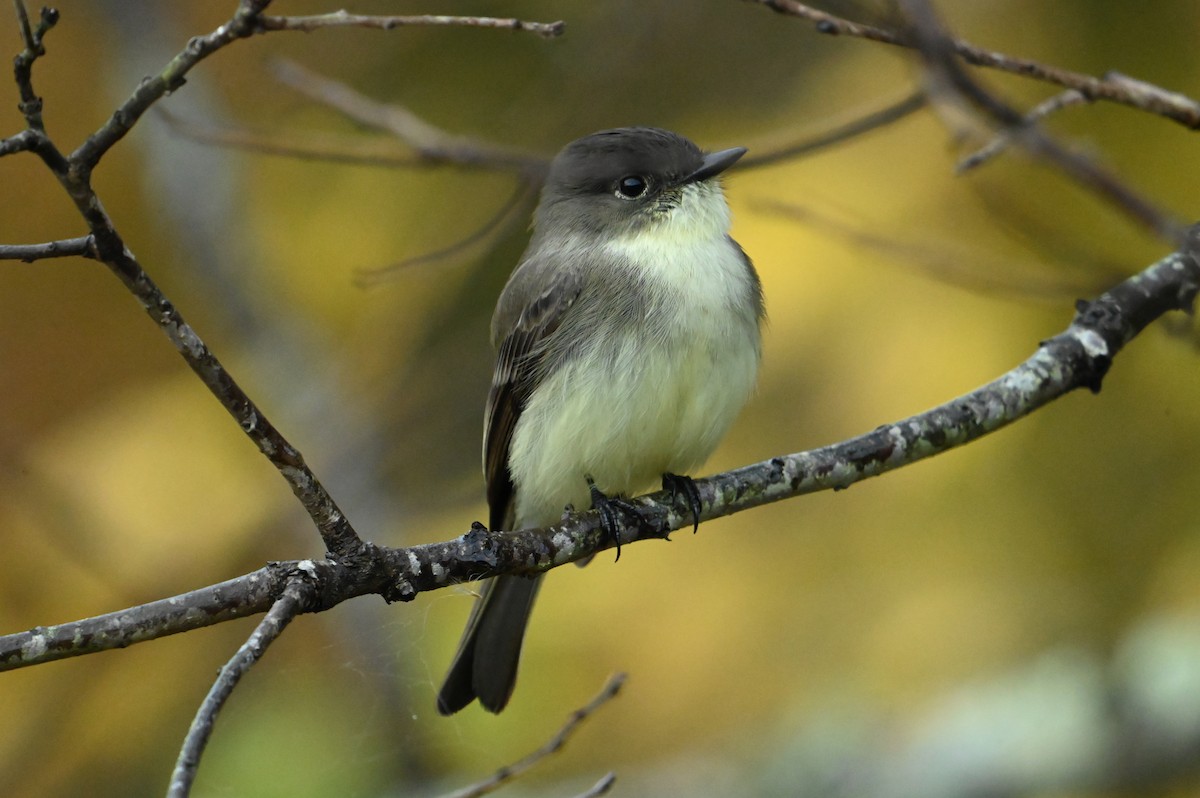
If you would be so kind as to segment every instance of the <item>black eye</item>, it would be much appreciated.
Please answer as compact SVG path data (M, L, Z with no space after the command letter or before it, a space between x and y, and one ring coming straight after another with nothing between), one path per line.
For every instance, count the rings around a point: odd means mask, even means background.
M623 199L635 199L644 195L647 191L649 187L649 183L644 177L637 175L630 175L622 178L617 182L616 191L617 196Z

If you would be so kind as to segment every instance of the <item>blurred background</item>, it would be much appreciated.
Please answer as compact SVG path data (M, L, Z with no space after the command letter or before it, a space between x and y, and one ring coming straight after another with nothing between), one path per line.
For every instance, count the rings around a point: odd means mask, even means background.
M614 769L617 795L1191 795L1200 789L1200 411L1196 337L1189 320L1151 327L1119 357L1098 397L1079 392L978 443L858 486L750 511L685 534L551 574L533 618L515 699L498 718L473 707L447 720L436 715L433 698L473 600L467 585L391 607L371 596L296 621L231 697L200 769L198 796L429 796L479 779L537 747L616 670L630 674L624 692L508 795L576 795ZM525 244L528 207L514 210L516 221L452 257L404 268L362 288L362 274L461 242L512 199L515 175L462 168L399 169L286 158L197 144L151 113L104 160L94 179L102 200L143 265L324 482L365 537L395 546L451 539L485 516L478 441L492 358L487 331L494 300ZM834 442L949 400L1008 370L1071 320L1073 303L1166 254L1168 248L1050 170L1011 152L963 178L952 174L957 157L982 140L929 111L806 159L728 175L735 236L757 262L770 314L759 390L705 473ZM286 58L449 131L550 156L567 141L600 128L640 123L677 129L708 149L744 145L757 153L816 134L905 98L921 80L908 52L815 33L809 25L736 0L416 3L359 1L351 12L486 14L568 22L563 38L473 29L334 30L272 34L237 43L200 65L161 107L193 129L219 124L269 137L315 137L352 147L381 138L280 84L271 71ZM320 556L320 540L288 489L103 265L67 258L0 269L0 634L95 615L235 577L272 560ZM215 672L254 628L251 618L130 648L0 675L0 792L6 796L161 795L184 733ZM1111 69L1200 97L1199 7L1189 1L985 0L939 5L954 31L982 46L1097 75ZM236 3L61 0L62 18L34 72L49 132L70 150L194 35L214 29ZM1061 112L1048 127L1182 219L1197 218L1195 137L1176 123L1103 103ZM33 156L0 158L0 243L32 243L84 233L66 197ZM1046 86L986 72L983 81L1026 109L1054 92ZM0 136L21 129L15 88L0 81ZM856 2L833 10L886 21L886 7ZM321 13L336 6L292 0L275 13ZM9 57L20 48L15 23L2 23L0 41Z

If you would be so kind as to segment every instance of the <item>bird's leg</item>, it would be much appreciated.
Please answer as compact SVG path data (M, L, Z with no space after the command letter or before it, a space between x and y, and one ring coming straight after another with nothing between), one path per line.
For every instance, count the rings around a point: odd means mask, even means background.
M598 511L606 537L616 545L616 560L619 560L621 548L619 533L619 525L618 512L635 519L640 529L644 522L638 507L621 496L607 496L596 486L591 476L586 476L594 510Z
M698 530L699 519L702 508L702 502L699 490L692 478L687 476L668 473L662 475L662 489L671 491L673 501L677 501L681 493L685 496L689 508L693 517L693 527L694 535Z

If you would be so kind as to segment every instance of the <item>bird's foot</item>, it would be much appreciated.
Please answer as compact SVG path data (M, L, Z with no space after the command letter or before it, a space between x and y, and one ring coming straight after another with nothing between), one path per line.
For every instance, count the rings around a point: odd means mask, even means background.
M677 501L682 493L693 516L693 529L694 535L698 530L699 519L702 508L702 501L699 490L692 478L687 476L674 474L669 472L662 475L662 488L671 492L673 501Z
M644 522L639 508L624 497L618 496L607 496L596 486L592 478L588 475L587 480L594 510L599 513L603 530L606 538L614 543L616 548L616 560L620 560L621 544L619 532L621 524L618 515L623 514L628 518L632 518L640 528Z

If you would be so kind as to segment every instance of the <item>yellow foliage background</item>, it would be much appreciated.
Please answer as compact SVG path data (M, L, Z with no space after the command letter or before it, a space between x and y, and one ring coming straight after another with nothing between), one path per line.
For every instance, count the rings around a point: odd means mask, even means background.
M1200 404L1194 333L1151 327L1120 356L1097 397L1079 392L972 446L864 484L741 514L595 563L554 573L540 596L514 701L503 715L436 716L433 697L472 601L468 586L391 607L372 597L297 620L232 696L201 766L197 795L422 795L477 779L538 745L615 670L631 674L626 689L524 787L571 795L616 769L620 795L771 793L769 766L795 738L836 748L849 729L871 730L860 742L901 749L945 695L1057 657L1105 660L1147 619L1177 618L1192 629L1200 608ZM451 539L485 516L478 442L492 354L485 333L495 297L524 245L524 223L446 262L418 265L364 290L357 274L452 244L482 224L514 190L511 176L467 169L395 169L312 162L202 146L172 133L153 111L103 161L94 183L132 251L274 423L295 443L365 537L392 546ZM726 182L738 238L760 269L771 317L758 393L706 470L712 472L840 440L947 400L1009 369L1070 321L1073 302L1164 255L1166 247L1055 173L1012 152L967 176L953 177L956 129L929 110L851 143L770 169L731 173ZM287 489L103 265L69 259L0 267L0 634L102 613L231 578L273 560L320 556L321 542ZM191 123L238 125L272 135L374 136L276 83L270 65L286 57L451 131L551 154L567 141L602 127L647 123L679 130L709 149L745 144L754 152L815 133L901 98L921 76L910 55L896 48L818 35L807 25L744 2L479 2L361 2L349 10L367 13L467 13L568 20L562 39L471 29L275 33L234 44L199 66L162 108ZM248 619L135 647L0 675L0 792L7 796L161 794L182 737L215 672L254 626ZM955 31L981 45L1088 73L1116 70L1200 97L1196 4L1014 0L941 5ZM50 135L71 149L193 35L213 29L235 3L64 2L35 75ZM1048 127L1182 218L1196 218L1194 134L1169 121L1103 103L1064 111ZM0 243L32 243L84 232L53 178L29 155L0 159ZM1052 93L1046 86L988 72L980 77L1026 108ZM15 88L0 79L0 136L20 130ZM318 13L335 7L295 0L275 13ZM0 51L16 54L16 24L2 22Z

